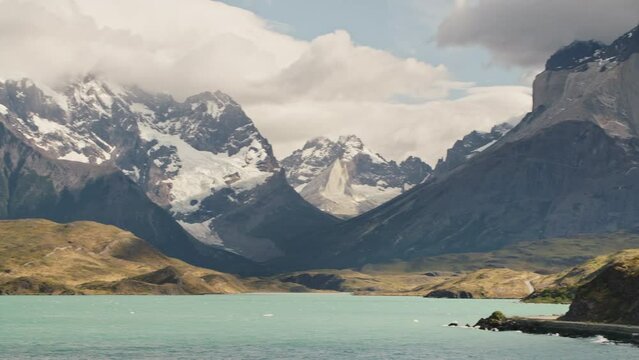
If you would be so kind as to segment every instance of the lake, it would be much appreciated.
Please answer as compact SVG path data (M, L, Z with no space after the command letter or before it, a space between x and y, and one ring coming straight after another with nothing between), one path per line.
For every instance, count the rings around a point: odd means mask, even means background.
M564 313L568 306L557 305L524 304L511 300L463 300L427 299L416 297L373 297L342 294L243 294L236 295L182 296L0 296L0 358L98 359L107 358L189 359L194 358L221 359L545 359L610 359L639 358L639 348L627 345L604 344L598 339L575 339L510 332L494 332L443 326L453 321L471 324L499 309L508 315L544 315Z

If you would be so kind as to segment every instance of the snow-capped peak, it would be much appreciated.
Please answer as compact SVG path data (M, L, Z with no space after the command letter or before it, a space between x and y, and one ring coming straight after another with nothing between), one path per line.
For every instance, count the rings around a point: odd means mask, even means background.
M417 157L410 157L399 165L393 161L388 161L365 146L362 140L354 135L344 135L333 141L325 137L317 137L306 142L303 148L295 151L281 162L286 171L288 181L305 199L325 211L338 216L350 217L379 205L424 180L433 170Z
M77 107L79 111L84 111L93 112L93 116L103 117L111 117L115 102L125 103L124 97L128 93L121 87L98 78L94 75L88 75L81 80L68 85L63 92L67 98L67 102L72 107Z
M239 106L229 95L225 94L218 90L218 91L212 93L208 91L188 97L185 101L185 103L190 104L191 110L209 114L212 118L217 120L224 112L228 106L239 107Z
M280 171L269 143L231 97L221 92L206 92L192 96L183 102L178 102L170 96L145 92L138 88L118 85L93 75L74 80L56 90L48 88L41 89L29 80L0 82L0 103L3 115L0 120L31 144L54 158L87 163L98 164L108 161L120 168L144 189L152 200L168 209L184 224L211 224L210 220L223 211L223 207L239 206L252 199L251 193ZM210 237L201 241L210 242L218 237L211 230ZM187 230L197 227L186 225Z
M383 157L367 148L361 139L355 135L345 135L339 137L337 142L341 147L343 151L342 159L346 161L351 161L358 155L368 156L374 163L382 164L387 162Z

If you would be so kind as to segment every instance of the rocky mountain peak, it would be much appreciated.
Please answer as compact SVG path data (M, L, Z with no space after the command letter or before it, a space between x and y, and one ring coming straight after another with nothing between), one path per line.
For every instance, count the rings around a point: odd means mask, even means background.
M321 136L318 137L316 137L309 140L304 144L303 149L318 148L329 147L336 144L328 138Z
M567 121L589 121L602 128L609 136L621 138L639 137L639 91L636 86L639 76L639 30L634 28L621 36L609 45L603 45L594 41L578 42L562 49L552 56L545 71L537 75L533 84L533 109L512 132L503 138L508 142L531 136L560 122Z
M185 101L186 104L191 104L192 109L200 108L201 105L205 105L201 109L208 112L215 118L224 111L227 106L239 107L239 104L233 100L230 96L218 90L214 92L207 91L187 97Z
M18 80L6 80L4 83L0 82L0 102L19 117L25 119L29 118L34 114L38 114L53 117L63 117L66 107L66 103L60 104L53 98L46 96L45 92L40 88L30 79L25 78Z
M456 141L452 147L448 150L445 158L439 160L435 169L435 174L441 174L454 169L461 165L471 158L487 149L493 145L514 127L509 123L506 122L493 126L489 132L472 131L461 139Z
M567 46L563 47L550 57L546 63L546 70L556 71L559 70L570 70L575 69L583 71L587 68L587 64L596 61L601 63L620 62L624 61L629 58L632 54L639 52L639 25L624 34L608 45L598 41L593 40L581 41L575 41Z
M288 181L304 198L322 210L341 217L350 217L377 206L415 185L421 182L431 174L432 169L417 157L410 157L398 164L394 161L388 161L365 146L362 140L355 135L342 135L335 142L325 137L314 138L306 142L303 148L295 151L281 162L286 171Z
M346 147L351 147L359 149L362 149L364 146L363 142L360 138L355 135L350 134L352 135L343 135L338 137L338 143Z
M547 60L546 65L545 64L547 70L552 70L571 69L576 67L591 60L595 53L605 47L605 44L593 40L588 41L575 41L569 45L561 48Z

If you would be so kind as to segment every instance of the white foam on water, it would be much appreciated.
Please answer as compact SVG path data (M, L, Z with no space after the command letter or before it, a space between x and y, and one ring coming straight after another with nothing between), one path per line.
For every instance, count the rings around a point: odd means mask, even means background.
M605 337L601 335L596 335L591 341L592 343L601 344L611 344L614 342L612 342L608 339Z

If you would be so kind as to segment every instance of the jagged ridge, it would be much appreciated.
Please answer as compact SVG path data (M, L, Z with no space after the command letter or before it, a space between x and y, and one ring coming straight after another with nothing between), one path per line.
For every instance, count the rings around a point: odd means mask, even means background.
M140 186L151 200L168 210L181 225L204 244L223 247L259 261L283 255L289 243L297 240L295 232L276 231L254 219L268 219L284 225L303 223L310 228L334 223L335 219L314 209L293 191L288 192L286 182L269 143L259 132L237 103L221 92L206 92L192 96L180 103L168 95L148 93L139 88L118 85L93 76L88 76L54 90L28 80L10 81L0 84L0 101L4 124L25 141L53 158L97 165L115 165ZM278 190L282 201L275 205L262 199L267 189Z

